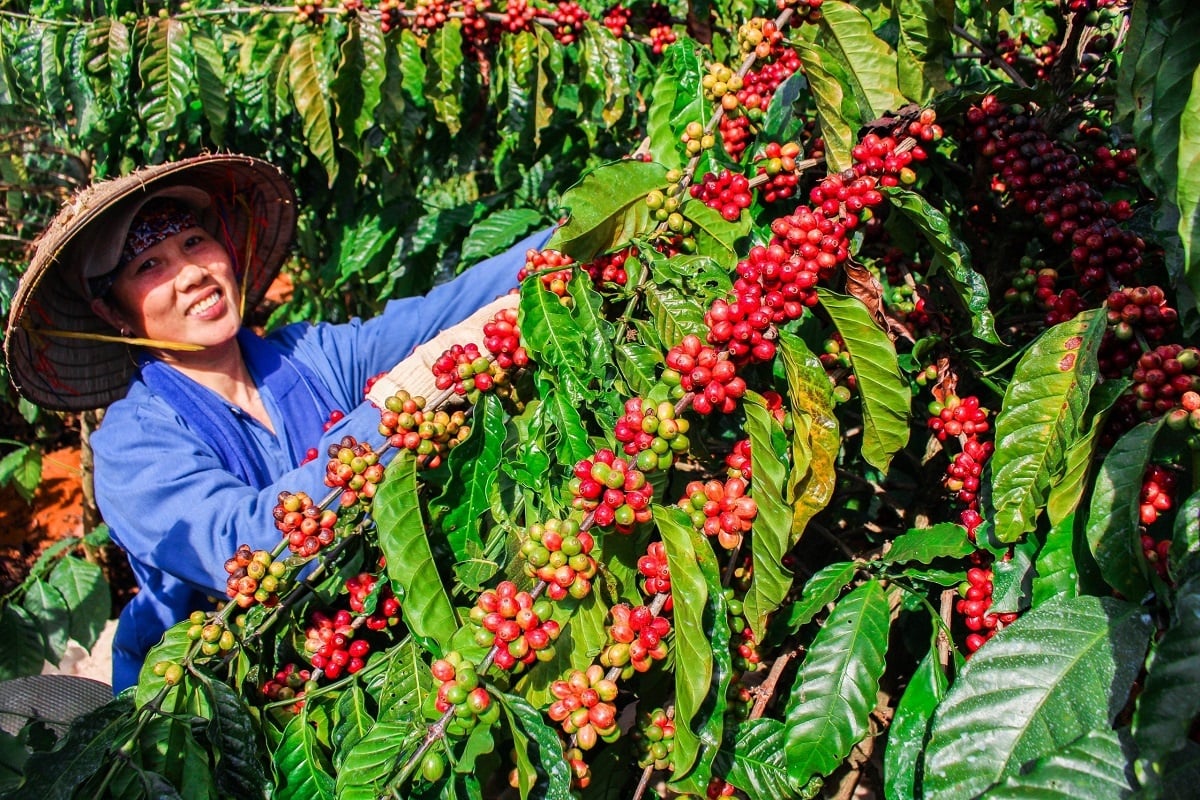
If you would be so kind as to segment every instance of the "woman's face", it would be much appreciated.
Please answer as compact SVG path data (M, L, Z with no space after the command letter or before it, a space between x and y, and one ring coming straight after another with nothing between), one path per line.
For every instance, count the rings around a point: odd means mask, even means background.
M120 315L139 337L211 347L226 344L234 339L241 325L239 288L229 256L224 246L198 226L179 232L142 251L119 271L110 293Z

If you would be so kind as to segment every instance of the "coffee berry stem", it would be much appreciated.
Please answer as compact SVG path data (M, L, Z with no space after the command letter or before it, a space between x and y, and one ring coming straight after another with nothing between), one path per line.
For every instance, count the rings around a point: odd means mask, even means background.
M128 761L130 756L146 726L154 716L162 714L162 703L173 685L167 684L148 702L138 710L138 719L134 729L124 740L120 746L110 751L114 756L110 766L96 792L94 798L100 798L105 796L107 788L124 762Z
M400 787L404 785L422 761L426 753L436 744L444 739L447 725L454 716L454 709L450 708L436 721L428 726L426 735L417 749L403 766L395 778L389 782L379 800L406 800L400 792Z
M693 181L702 155L702 151L692 156L684 170L683 176L677 184L677 191L681 193L687 190ZM714 111L704 128L704 135L712 135L726 112L724 106L718 102ZM751 50L743 60L735 74L738 78L745 78L759 58L755 51ZM794 12L794 9L789 6L782 11L775 20L775 26L782 31Z

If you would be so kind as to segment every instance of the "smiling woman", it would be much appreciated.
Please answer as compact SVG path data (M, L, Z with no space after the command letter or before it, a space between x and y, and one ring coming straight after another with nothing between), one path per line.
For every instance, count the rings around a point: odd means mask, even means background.
M270 164L244 156L212 155L154 167L88 188L62 211L44 235L14 299L5 340L5 356L16 387L25 397L49 409L80 410L112 404L94 437L96 500L115 540L126 550L140 590L123 611L114 645L113 688L119 690L135 682L145 654L169 626L225 595L225 559L242 544L269 549L279 541L272 512L281 491L323 495L325 464L308 456L349 434L362 441L376 431L379 411L362 397L368 379L389 368L422 343L513 288L527 249L542 246L550 232L540 232L422 297L393 300L377 318L340 325L299 323L261 337L243 326L243 312L260 301L285 260L295 224L295 197L289 182Z

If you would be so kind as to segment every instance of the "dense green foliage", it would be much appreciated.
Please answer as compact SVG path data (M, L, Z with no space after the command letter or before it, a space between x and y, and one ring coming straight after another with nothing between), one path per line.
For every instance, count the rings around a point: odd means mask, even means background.
M1200 13L1188 2L841 2L784 4L778 30L740 2L675 8L677 41L666 48L641 7L626 37L590 21L579 32L509 21L520 29L474 51L461 16L423 28L439 4L414 3L401 30L395 5L315 20L202 4L170 14L97 17L53 8L0 18L8 74L2 99L36 116L100 174L214 145L267 155L293 174L309 207L296 262L297 295L274 319L368 312L384 297L422 288L449 264L490 254L560 211L565 219L544 252L530 255L516 318L528 366L496 347L492 363L446 355L471 411L406 442L417 407L391 397L385 444L347 443L333 462L391 462L370 503L333 480L337 541L319 552L316 575L289 588L311 556L263 553L282 600L256 582L222 610L179 622L150 655L137 688L79 722L54 748L27 735L3 738L4 785L17 797L625 797L646 795L845 796L861 783L889 798L1172 797L1192 794L1200 765L1196 602L1200 594L1200 352L1195 348L1200 77ZM5 608L5 640L50 646L30 589ZM462 402L447 386L421 414ZM250 552L230 569L250 576Z

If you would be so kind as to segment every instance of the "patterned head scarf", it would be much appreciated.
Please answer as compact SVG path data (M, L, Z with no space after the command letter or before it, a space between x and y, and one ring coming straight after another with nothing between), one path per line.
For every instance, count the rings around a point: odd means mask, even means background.
M120 269L146 250L180 232L201 225L195 213L189 206L172 197L153 198L143 206L131 222L120 257L115 268L106 274L88 279L89 288L93 297L104 297L109 293Z

